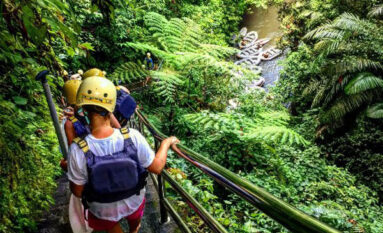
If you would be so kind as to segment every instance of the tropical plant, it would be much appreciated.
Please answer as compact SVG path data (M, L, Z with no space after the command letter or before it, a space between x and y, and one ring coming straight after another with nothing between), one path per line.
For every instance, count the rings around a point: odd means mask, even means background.
M53 202L52 194L56 186L55 179L61 172L57 165L61 156L57 146L57 140L50 119L49 112L42 89L41 84L34 79L37 72L46 69L50 70L51 74L58 75L63 71L62 62L53 48L59 47L62 52L68 55L69 51L80 54L80 51L88 51L89 44L82 44L77 42L77 22L73 16L69 6L65 1L57 0L50 1L46 0L36 1L5 0L0 2L0 8L2 12L0 19L0 129L0 146L2 153L0 160L1 167L0 172L0 232L33 232L37 231L35 220L41 216L44 210L48 209ZM56 86L63 83L61 79L55 79L48 75L48 80L54 95L58 93Z
M381 16L383 13L383 4L379 4L381 5L378 5L372 8L368 14L368 16L373 17Z
M126 62L128 63L125 63L120 66L112 73L111 78L116 84L122 82L120 83L129 84L135 82L140 81L149 76L149 71L144 68L138 63L130 62Z
M250 143L250 142L270 144L273 145L278 144L295 145L293 144L302 145L307 145L308 143L306 140L293 130L286 127L288 122L289 117L286 112L265 112L260 114L255 118L249 118L242 114L238 113L215 113L204 112L200 113L190 114L184 116L187 122L195 127L212 132L212 136L216 139L220 137L225 137L226 134L234 134L245 143Z
M325 110L321 116L323 123L340 122L346 114L353 112L361 107L378 101L383 91L383 80L380 74L383 67L381 60L383 54L380 48L383 43L382 37L383 33L378 24L366 19L361 19L354 15L348 13L344 13L332 22L321 26L308 33L304 38L318 40L314 47L315 50L324 61L322 67L322 74L315 79L313 79L306 89L305 94L310 95L314 94L314 98L312 102L313 107L321 106Z
M138 43L129 42L124 45L144 53L150 51L160 62L161 66L158 70L150 71L150 75L154 78L156 87L154 90L163 99L165 103L173 103L176 101L175 97L183 95L184 90L190 90L190 84L199 89L199 94L204 95L202 102L206 102L208 92L211 98L217 98L217 94L223 97L223 93L217 93L218 90L226 90L221 84L226 84L232 80L241 81L237 78L239 72L251 79L255 75L250 71L237 66L230 62L225 61L224 59L236 53L237 49L204 43L205 37L198 24L187 18L173 18L168 20L163 16L152 12L145 15L144 20L145 24L152 36L150 40L146 42ZM116 72L121 73L124 69L128 72L137 72L132 69L134 67L126 67L120 66ZM223 100L228 100L226 96ZM214 87L216 91L212 91Z

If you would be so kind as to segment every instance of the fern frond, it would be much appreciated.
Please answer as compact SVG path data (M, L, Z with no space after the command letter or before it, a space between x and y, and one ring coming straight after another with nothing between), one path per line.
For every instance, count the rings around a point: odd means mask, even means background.
M223 46L208 44L202 44L200 45L202 50L211 56L218 59L227 58L225 57L231 56L239 52L239 50L235 48L231 47Z
M355 94L366 91L366 90L373 89L379 87L383 88L383 79L380 78L371 73L367 72L363 72L356 75L348 84L345 88L345 93L349 95L351 94Z
M151 53L158 57L162 59L172 60L172 59L176 56L172 54L164 51L160 49L155 46L147 44L141 43L137 43L127 42L129 43L125 43L125 45L134 49L140 51L144 53L147 51L151 51Z
M167 70L160 71L162 72L156 71L152 72L152 77L153 77L155 81L154 86L155 86L154 90L162 99L163 97L164 102L167 103L171 104L175 102L176 93L179 88L183 83L183 80L181 80L177 72L167 69Z
M242 138L249 141L262 142L269 144L272 142L272 144L297 145L307 145L310 143L303 138L303 137L293 130L283 126L267 126L263 127L251 128L249 133L244 134Z
M255 123L246 118L243 114L237 113L211 113L206 111L200 112L202 113L188 114L184 115L184 119L188 122L192 123L195 126L197 126L204 130L225 131L230 131L235 132L239 131L245 127Z
M128 84L140 80L145 77L149 76L149 72L138 63L130 62L128 62L123 64L116 69L111 76L113 81L117 84L118 83Z
M187 51L194 51L197 49L202 37L202 32L198 25L191 20L186 18L181 19L179 18L173 18L168 20L163 16L157 13L151 12L144 17L145 24L153 34L153 36L161 46L166 52Z
M270 112L263 112L257 115L257 117L254 121L258 124L256 125L261 125L265 126L266 125L285 126L287 125L289 120L290 120L290 115L288 112L284 111L272 111Z
M152 12L148 12L144 17L144 22L145 24L148 28L151 33L154 34L159 33L156 35L161 35L163 32L163 30L168 21L165 17L165 16Z
M374 17L383 15L383 4L381 4L376 6L368 13L369 18L370 17Z
M302 145L307 145L308 143L305 139L293 130L286 127L289 116L287 112L267 112L259 114L256 119L248 119L245 115L238 113L216 113L202 112L200 113L184 115L184 119L190 124L203 130L211 131L226 134L235 134L244 141L261 143L270 144L270 143L274 144L278 143L291 145L295 144Z

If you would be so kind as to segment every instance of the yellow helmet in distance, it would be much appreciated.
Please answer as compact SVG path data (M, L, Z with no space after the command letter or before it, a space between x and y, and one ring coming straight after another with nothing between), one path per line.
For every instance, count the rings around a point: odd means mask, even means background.
M63 93L65 97L67 100L68 104L72 105L76 104L76 98L78 90L82 81L80 80L69 80L65 82L63 88Z
M81 106L90 105L101 107L109 112L113 112L115 108L116 102L116 97L117 93L116 88L112 82L108 79L97 76L93 76L86 79L82 81L82 83L79 88L77 95L77 105L81 107Z
M101 77L105 77L105 75L103 71L97 68L93 68L88 70L82 75L83 77L83 79L85 79L89 77L97 76Z

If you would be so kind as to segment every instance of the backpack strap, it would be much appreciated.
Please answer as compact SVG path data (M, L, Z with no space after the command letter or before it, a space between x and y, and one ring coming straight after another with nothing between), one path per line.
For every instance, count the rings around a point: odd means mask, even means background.
M73 142L77 144L84 153L85 155L89 150L89 148L87 143L85 139L78 137L74 139L73 138Z
M124 140L131 138L130 137L129 133L129 129L127 128L121 128L120 131L123 136Z
M68 118L70 119L69 120L73 123L77 122L78 120L76 117L72 116Z
M137 164L137 171L139 174L139 180L137 185L136 195L140 195L140 191L144 188L147 182L146 179L148 175L148 171L147 173L146 169L142 168L139 162L137 154L136 155L132 155L131 157ZM130 137L128 128L121 128L120 131L123 136L124 140L124 146L125 148L131 145L133 145L134 147L132 139Z

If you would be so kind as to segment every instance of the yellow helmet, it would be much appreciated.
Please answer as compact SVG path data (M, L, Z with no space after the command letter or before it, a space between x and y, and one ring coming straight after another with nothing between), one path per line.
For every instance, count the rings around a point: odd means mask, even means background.
M116 97L117 93L116 88L112 82L108 79L96 76L92 76L82 81L82 83L79 88L77 95L77 105L81 107L81 106L88 105L98 106L103 108L109 112L113 112L115 108L116 102Z
M76 104L76 100L77 92L80 86L81 82L81 80L70 80L66 81L63 87L63 91L65 98L66 96L67 102L71 105Z
M97 76L101 77L105 77L105 73L101 70L97 68L93 68L88 70L82 75L83 77L83 79L85 79L89 77Z

